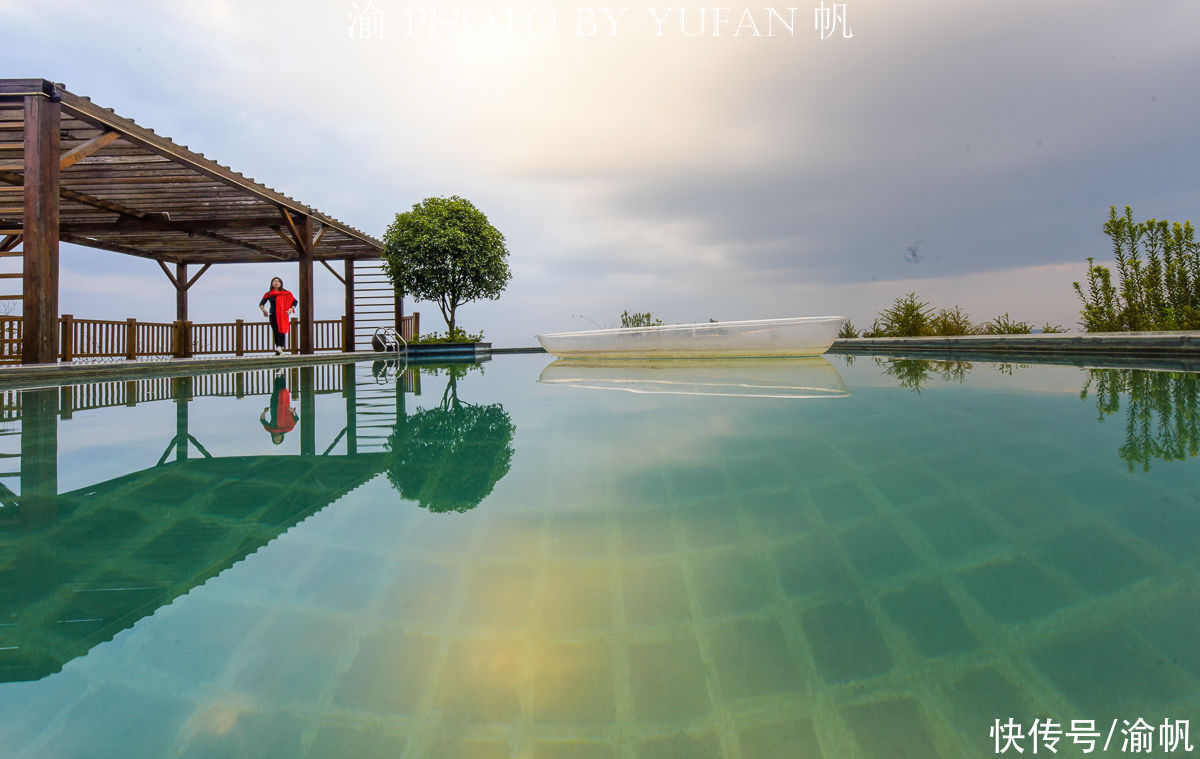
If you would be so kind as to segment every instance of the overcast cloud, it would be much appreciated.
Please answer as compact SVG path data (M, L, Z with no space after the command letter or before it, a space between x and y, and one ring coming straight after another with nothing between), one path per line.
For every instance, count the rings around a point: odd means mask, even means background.
M1088 3L847 0L844 17L854 37L821 39L812 28L814 3L798 5L794 34L732 36L747 6L730 6L721 36L714 36L709 5L704 36L685 37L674 5L659 35L646 6L630 6L614 35L578 36L576 3L264 2L77 3L0 1L7 34L0 77L45 77L378 237L394 215L427 196L457 194L471 198L508 237L514 280L501 301L464 307L458 322L502 345L530 345L536 332L613 323L623 309L651 310L670 321L840 313L864 323L897 296L914 289L941 305L961 304L981 321L1004 311L1031 321L1076 324L1078 307L1069 283L1083 275L1085 258L1109 253L1101 227L1109 205L1131 204L1139 217L1191 218L1200 204L1194 133L1200 114L1194 83L1200 71L1200 2ZM171 319L174 293L152 262L64 245L62 310L81 316ZM224 266L207 273L192 291L193 319L255 318L257 298L278 267ZM484 29L477 10L475 29L405 25L436 6L441 10L517 8L558 22L554 28ZM319 266L317 316L340 315L341 286ZM381 12L381 35L361 40L350 26L368 8ZM439 327L435 306L416 303L427 329ZM765 7L747 9L764 34ZM690 31L696 31L701 6L688 6Z

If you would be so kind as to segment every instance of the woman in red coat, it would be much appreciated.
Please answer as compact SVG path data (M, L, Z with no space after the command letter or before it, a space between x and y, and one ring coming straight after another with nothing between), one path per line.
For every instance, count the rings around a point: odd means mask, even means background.
M260 309L264 315L269 317L274 338L275 354L281 355L286 344L287 335L289 331L292 312L298 304L295 296L284 288L281 278L276 277L271 280L270 290L265 294L260 302ZM270 307L269 312L267 306L268 302Z

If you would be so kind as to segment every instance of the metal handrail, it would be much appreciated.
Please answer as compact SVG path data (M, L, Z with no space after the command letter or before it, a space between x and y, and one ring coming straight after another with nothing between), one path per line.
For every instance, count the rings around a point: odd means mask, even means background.
M378 337L386 350L400 353L402 345L405 358L407 361L407 352L408 346L407 342L398 331L390 327L380 327L375 330L373 335L372 342Z

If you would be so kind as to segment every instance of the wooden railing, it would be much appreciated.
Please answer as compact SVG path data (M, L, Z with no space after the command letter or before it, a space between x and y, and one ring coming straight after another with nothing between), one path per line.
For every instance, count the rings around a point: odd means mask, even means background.
M263 369L219 374L207 374L186 378L186 384L180 384L180 378L159 377L66 385L60 386L60 413L63 418L70 418L74 412L116 406L133 406L139 403L164 400L187 400L202 396L232 397L263 396L272 394L275 375L274 370ZM344 392L344 374L341 364L319 364L312 367L314 392L320 394ZM5 389L0 391L0 424L21 419L21 389ZM299 388L299 368L291 367L288 382L290 388Z
M400 335L406 341L410 343L416 340L419 335L419 312L414 312L413 314L401 317Z
M221 354L238 356L273 352L274 346L270 326L267 322L238 320L226 323L156 322L80 319L65 313L60 318L60 359L64 361L99 358L180 357ZM20 363L22 350L23 318L19 316L0 316L0 363ZM346 327L343 319L314 321L314 351L342 351ZM419 314L402 317L401 334L410 341L419 326ZM298 332L299 320L293 319L286 350L291 353L299 353Z

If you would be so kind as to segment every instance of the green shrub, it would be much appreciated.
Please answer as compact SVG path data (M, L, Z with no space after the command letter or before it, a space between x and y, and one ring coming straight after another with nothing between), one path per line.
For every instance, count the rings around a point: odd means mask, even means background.
M927 302L920 301L914 291L896 299L892 306L880 313L872 328L873 336L882 337L905 337L926 336L932 334L932 316L933 310Z
M412 341L412 344L462 343L468 343L481 342L484 337L483 332L475 333L467 333L461 328L456 327L452 332L444 333L440 333L436 331L422 335L416 340Z
M840 328L837 337L840 339L856 338L860 337L860 333L854 326L851 320L847 319L843 323Z
M631 313L626 309L621 316L621 326L624 328L636 327L659 326L665 324L661 320L653 317L652 313L648 312L640 313Z
M939 309L932 319L930 326L932 335L943 336L956 336L978 334L980 329L970 321L969 316L956 304L952 309Z
M989 322L985 322L982 326L982 334L995 335L1020 334L1031 334L1033 328L1031 324L1023 321L1017 321L1010 318L1007 312Z
M1195 231L1190 221L1182 224L1153 219L1135 223L1130 206L1126 206L1124 215L1118 216L1113 205L1103 231L1111 239L1118 284L1113 284L1110 270L1088 258L1086 291L1079 281L1072 285L1084 306L1080 312L1084 329L1090 332L1195 329L1200 328L1200 246L1195 239Z

